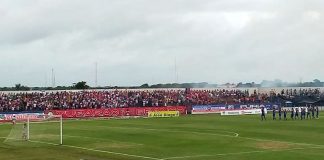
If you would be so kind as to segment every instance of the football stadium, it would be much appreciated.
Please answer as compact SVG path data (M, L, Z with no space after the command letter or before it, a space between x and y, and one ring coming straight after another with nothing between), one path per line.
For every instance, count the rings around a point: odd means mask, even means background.
M324 160L324 0L0 0L0 160Z
M319 89L290 89L282 90L283 94L274 94L273 89L269 95L258 90L251 93L247 90L204 89L136 90L64 91L20 93L1 93L1 106L2 112L0 116L2 120L0 135L1 142L0 154L3 159L111 159L121 160L150 159L156 160L181 159L279 159L319 159L323 158L324 139L322 135L324 130L320 112L323 108L323 99L315 99L324 95ZM264 113L265 119L260 118Z

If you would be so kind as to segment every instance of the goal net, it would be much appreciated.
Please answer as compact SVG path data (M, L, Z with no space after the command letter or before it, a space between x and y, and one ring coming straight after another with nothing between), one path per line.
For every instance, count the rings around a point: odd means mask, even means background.
M25 120L19 121L16 124L12 125L12 128L8 136L5 141L7 143L20 143L24 141L37 142L41 143L62 144L63 144L63 123L62 116L52 115L43 114L40 114L36 115L28 115Z

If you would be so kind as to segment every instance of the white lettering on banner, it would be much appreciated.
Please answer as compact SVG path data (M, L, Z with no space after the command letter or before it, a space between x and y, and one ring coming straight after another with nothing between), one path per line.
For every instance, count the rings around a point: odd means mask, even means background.
M233 110L231 111L223 111L222 110L221 115L241 115L242 114L240 110Z
M261 109L250 109L246 110L229 110L223 111L222 110L221 115L248 115L261 114Z
M21 114L0 114L0 121L11 121L14 115L16 118L16 120L27 120L28 116L30 120L36 120L41 119L44 117L39 117L39 115L43 115L43 113L25 113Z
M220 113L220 112L225 110L227 108L224 106L214 106L216 107L212 106L194 106L192 109L192 114L205 114L216 113Z

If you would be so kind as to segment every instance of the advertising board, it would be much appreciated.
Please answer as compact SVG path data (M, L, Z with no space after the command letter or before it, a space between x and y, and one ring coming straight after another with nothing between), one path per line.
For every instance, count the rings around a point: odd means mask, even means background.
M0 122L5 122L12 121L12 120L14 116L17 121L24 121L28 119L28 116L30 120L40 120L44 119L44 116L41 116L45 114L41 113L18 113L16 114L0 114Z
M179 111L151 111L149 112L148 113L148 117L151 118L167 117L179 117L180 113L179 115Z
M229 110L223 111L222 110L221 115L250 115L261 114L261 109L248 109L244 110Z
M54 115L62 115L63 118L77 118L98 117L117 117L138 116L147 116L148 112L161 111L179 111L179 114L186 114L186 107L184 106L170 106L166 107L140 107L120 108L114 108L94 109L78 109L58 110L52 110L48 112Z
M192 108L192 112L190 113L195 114L205 114L216 113L220 113L222 111L226 110L226 105L196 105L198 106L193 106Z

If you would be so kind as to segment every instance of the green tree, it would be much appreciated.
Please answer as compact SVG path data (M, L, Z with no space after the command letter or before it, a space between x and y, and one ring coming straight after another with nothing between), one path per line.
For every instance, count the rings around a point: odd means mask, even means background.
M75 89L88 89L89 87L86 83L88 82L82 81L80 82L74 83L74 85L73 85Z
M140 88L149 88L149 84L146 83L142 85L141 84Z
M16 84L14 88L14 90L19 91L26 91L30 90L30 87L19 84Z
M17 90L17 91L21 89L21 84L15 84L15 90Z

